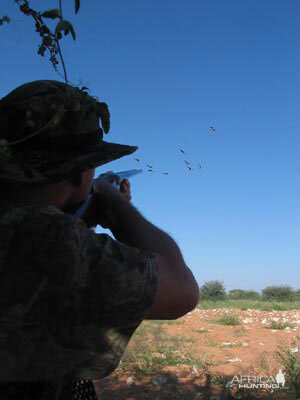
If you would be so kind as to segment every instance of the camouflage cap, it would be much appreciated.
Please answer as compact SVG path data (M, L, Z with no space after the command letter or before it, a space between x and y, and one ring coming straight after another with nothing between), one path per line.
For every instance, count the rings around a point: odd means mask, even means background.
M89 96L84 90L53 80L38 80L23 85L17 88L0 100L0 180L18 183L35 184L54 183L70 177L78 173L104 164L134 152L139 147L110 143L103 140L103 132L108 133L110 126L110 115L107 105L96 98ZM102 127L98 125L100 118Z

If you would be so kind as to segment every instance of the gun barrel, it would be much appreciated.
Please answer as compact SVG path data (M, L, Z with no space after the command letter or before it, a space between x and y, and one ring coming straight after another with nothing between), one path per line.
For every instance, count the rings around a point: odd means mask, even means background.
M143 172L143 169L131 169L133 170L122 171L114 173L104 173L99 175L94 181L99 178L102 177L106 179L113 184L117 186L120 186L116 183L117 181L117 176L119 177L121 181L124 179L126 179L141 173ZM93 193L93 188L92 186L91 193Z
M142 173L144 171L141 169L131 169L133 170L122 171L114 173L114 175L116 175L123 179L129 178L135 175Z
M133 169L131 170L123 171L112 173L104 173L99 175L97 179L101 177L105 178L111 182L111 183L115 184L117 175L121 180L126 179L143 172L143 170L141 169Z

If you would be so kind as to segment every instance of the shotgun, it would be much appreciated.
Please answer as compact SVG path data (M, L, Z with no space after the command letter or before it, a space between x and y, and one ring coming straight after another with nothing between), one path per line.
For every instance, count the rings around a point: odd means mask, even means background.
M143 172L143 170L141 169L131 169L133 170L119 171L121 172L111 173L104 173L99 175L94 181L100 178L104 178L108 180L111 183L119 188L122 180L130 178L134 176ZM85 211L88 206L91 199L92 193L94 193L93 186L92 187L91 192L82 206L76 210L76 211L73 215L78 216L76 217L81 218L82 215ZM118 178L120 178L119 181L119 185L118 182Z

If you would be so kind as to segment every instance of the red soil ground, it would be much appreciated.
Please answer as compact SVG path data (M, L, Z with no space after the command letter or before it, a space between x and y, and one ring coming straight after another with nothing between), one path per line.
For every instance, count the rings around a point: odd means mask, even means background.
M122 363L114 373L103 379L94 382L99 400L188 400L253 399L298 399L287 386L272 393L262 390L258 393L252 388L237 391L237 384L230 390L224 391L220 384L216 386L213 376L222 376L224 383L228 382L235 376L259 376L263 375L275 377L280 368L285 373L284 365L274 357L275 352L283 348L290 349L298 357L297 338L300 334L300 311L277 311L269 312L257 310L248 310L244 311L229 309L219 310L195 310L170 324L161 325L167 338L179 337L188 339L180 348L180 353L184 355L193 355L193 358L207 360L205 369L195 365L180 365L163 367L159 373L147 376L130 372L122 373ZM207 321L216 319L225 314L237 315L241 325L231 326L218 325ZM292 328L274 330L265 328L273 321L290 324ZM129 344L129 349L133 349L138 336L134 335ZM145 346L151 349L151 341L145 339ZM154 354L158 357L164 355Z

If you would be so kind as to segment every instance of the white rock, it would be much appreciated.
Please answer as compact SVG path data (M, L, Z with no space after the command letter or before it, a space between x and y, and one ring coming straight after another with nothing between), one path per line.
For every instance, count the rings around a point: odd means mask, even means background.
M242 342L242 346L244 347L248 347L249 346L248 342Z
M265 344L261 342L258 344L263 345Z
M290 350L292 353L297 353L299 350L298 346L294 346L296 347L291 347Z
M230 359L227 361L232 362L241 362L242 360L240 358L236 357L237 358Z
M198 377L199 373L198 370L196 366L192 366L194 367L192 369L196 376L197 375Z
M220 345L225 346L235 345L235 342L224 342Z
M134 384L134 382L132 378L130 376L127 380L127 384L130 385Z

